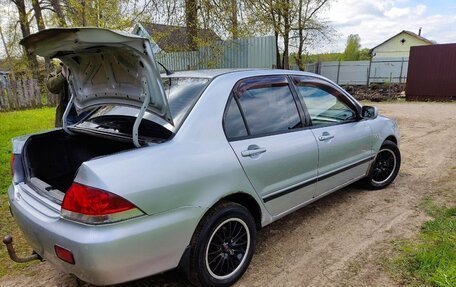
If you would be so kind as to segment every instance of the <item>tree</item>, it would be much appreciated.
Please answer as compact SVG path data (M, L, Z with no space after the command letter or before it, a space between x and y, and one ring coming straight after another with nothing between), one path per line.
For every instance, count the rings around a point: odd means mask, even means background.
M55 13L59 27L67 27L66 18L63 11L60 0L51 0L49 1L52 8L51 10Z
M358 60L362 61L363 60L370 60L371 58L371 54L369 49L367 48L365 48L360 50Z
M38 0L32 0L32 5L37 26L39 31L43 30L46 28L44 23L44 19L42 13L42 9Z
M45 29L46 29L42 12L42 9L40 4L38 0L32 0L32 5L37 26L38 30L41 31ZM48 73L50 72L50 60L51 59L47 58L45 60L45 68Z
M304 63L303 57L306 51L305 45L317 37L324 36L329 40L330 36L327 32L331 29L329 25L319 19L319 13L328 7L330 0L267 0L263 1L247 0L250 15L253 21L261 21L263 24L271 29L276 37L277 59L277 68L289 69L289 50L290 46L295 46L298 50L296 58L297 62ZM283 54L280 53L280 43L283 43Z
M340 60L347 61L355 61L359 59L361 46L360 43L360 38L358 34L350 34L347 39L346 46L346 47L343 54L342 55L342 59Z
M30 35L30 24L27 11L26 9L26 5L24 0L11 0L14 5L16 6L18 13L19 23L22 34L23 39L24 38ZM39 78L38 63L36 56L27 53L24 46L23 51L25 56L27 57L29 66L34 78Z
M329 0L299 0L298 7L297 23L293 31L295 35L292 39L297 43L297 52L295 55L295 60L300 70L305 70L305 59L307 55L307 46L313 45L321 38L329 41L332 37L332 28L325 22L318 18L320 12L328 6Z
M276 68L282 68L282 63L280 51L280 41L279 37L282 37L284 33L283 28L283 13L286 11L290 11L290 9L281 9L285 2L285 0L270 0L260 1L250 0L246 0L246 7L248 10L250 27L255 27L258 29L259 23L264 27L266 31L272 31L276 39ZM283 57L288 57L288 54L283 54Z
M230 14L230 25L232 37L233 39L237 39L239 36L239 32L238 13L238 7L237 0L231 0L230 2L229 0L230 6L230 10L229 8Z
M187 31L187 44L191 50L197 50L197 46L196 39L198 36L198 9L197 0L185 0L185 15Z
M129 7L129 1L119 0L106 0L102 1L98 0L87 0L83 1L77 0L62 0L63 6L63 16L58 16L57 9L56 12L58 21L65 23L69 26L90 26L114 29L116 30L131 29L133 19L136 15L135 11L127 11Z
M227 36L231 36L232 39L236 39L246 33L240 29L240 25L241 25L239 16L240 12L239 6L243 6L243 1L235 0L200 0L199 2L200 18L203 28L207 29L211 29Z

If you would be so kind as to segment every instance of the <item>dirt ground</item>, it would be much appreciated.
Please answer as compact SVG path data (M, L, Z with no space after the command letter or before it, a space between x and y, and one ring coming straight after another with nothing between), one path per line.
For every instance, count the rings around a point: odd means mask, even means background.
M249 269L236 286L402 286L393 279L385 266L387 259L394 255L393 243L397 240L414 236L422 222L428 219L420 205L425 198L440 188L443 181L450 190L450 196L441 200L451 204L456 204L456 104L428 103L379 103L380 113L397 120L402 134L401 144L402 164L400 174L394 183L386 189L377 191L368 191L351 186L326 197L264 228L259 234L255 254ZM0 286L77 286L76 279L56 271L46 262L29 267L19 276L6 276L0 279ZM173 271L121 286L187 286L188 284L179 272Z

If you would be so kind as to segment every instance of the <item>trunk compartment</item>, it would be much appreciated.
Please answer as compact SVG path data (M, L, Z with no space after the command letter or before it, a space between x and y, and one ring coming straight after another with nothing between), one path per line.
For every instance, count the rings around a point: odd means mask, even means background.
M58 190L65 193L71 185L79 167L84 162L95 158L134 148L133 144L130 142L117 141L112 139L83 134L70 135L61 130L57 130L50 132L31 136L25 144L23 152L23 161L28 182L40 190L44 189L50 193L54 190Z

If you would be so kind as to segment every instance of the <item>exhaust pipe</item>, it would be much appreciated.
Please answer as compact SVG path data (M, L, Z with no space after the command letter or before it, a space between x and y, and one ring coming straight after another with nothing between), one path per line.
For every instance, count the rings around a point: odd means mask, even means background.
M11 235L7 235L3 238L3 242L6 246L8 253L9 257L14 261L18 263L24 263L35 260L39 260L43 261L42 257L36 253L35 252L30 256L22 258L18 257L15 251L12 242L13 244L13 239Z

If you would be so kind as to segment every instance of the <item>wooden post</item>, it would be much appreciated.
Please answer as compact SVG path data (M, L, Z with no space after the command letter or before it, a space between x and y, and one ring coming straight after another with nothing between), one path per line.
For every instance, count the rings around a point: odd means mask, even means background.
M24 109L29 108L30 106L29 102L30 102L29 92L27 82L27 78L26 80L25 75L22 79L22 89L23 91L22 96L23 96L21 100L21 108Z
M34 83L34 79L30 78L32 79L27 79L27 87L29 91L29 97L30 101L29 106L33 108L37 108L38 107L38 103L37 94L35 90Z
M339 77L340 73L341 61L339 59L338 64L337 74L336 83L339 84Z
M392 72L390 72L390 78L389 85L389 89L388 93L391 98L391 94L392 80Z
M8 93L8 106L9 110L12 110L14 107L14 102L13 100L16 94L16 89L12 87L16 87L16 80L11 80L13 79L9 78Z
M9 80L14 82L16 79L14 68L14 65L5 40L1 26L0 27L0 37L2 41L5 51L7 58L10 75L8 76ZM11 102L11 95L14 94L15 96L16 92L16 88L14 85L10 85L10 89L8 90L13 90L12 91L8 93L9 101L10 104ZM11 109L11 104L10 107Z
M6 110L4 103L5 103L4 98L5 100L5 88L2 83L3 83L0 79L0 111Z
M42 107L43 106L41 90L40 83L36 78L34 81L35 94L36 92L38 103L38 107Z
M20 109L21 105L21 100L23 91L22 88L22 80L19 76L18 79L16 81L16 94L14 95L15 103L15 109Z
M367 77L366 86L369 87L370 83L370 77L371 71L372 59L373 57L370 58L368 69L367 72Z
M402 82L403 64L404 66L404 57L402 57L400 72L399 79L399 84L403 83Z

